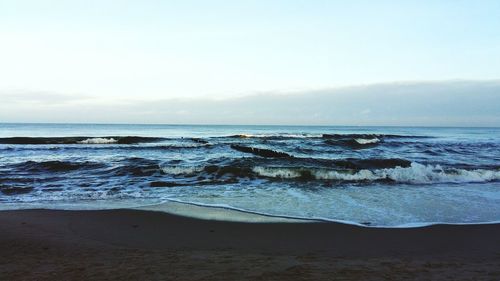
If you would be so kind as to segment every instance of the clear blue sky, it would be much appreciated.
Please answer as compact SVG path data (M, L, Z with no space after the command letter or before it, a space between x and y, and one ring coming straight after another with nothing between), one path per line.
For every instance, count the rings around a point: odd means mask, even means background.
M154 100L176 98L228 98L261 93L317 90L341 86L406 81L435 81L459 79L484 80L500 78L500 1L374 1L316 1L312 0L264 1L104 1L50 1L0 0L0 95L32 96L39 92L53 97L59 95L74 99L87 98L100 105L121 100Z

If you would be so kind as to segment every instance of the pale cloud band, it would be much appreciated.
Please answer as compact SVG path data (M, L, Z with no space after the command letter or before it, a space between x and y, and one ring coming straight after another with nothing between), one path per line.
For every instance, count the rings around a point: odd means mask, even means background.
M192 98L188 99L176 98L141 101L125 99L106 100L86 95L67 95L59 93L37 92L0 92L0 122L55 122L110 123L199 124L266 124L289 125L364 125L429 126L500 126L500 79L487 81L459 81L394 83L316 90L288 93L269 92L226 99Z

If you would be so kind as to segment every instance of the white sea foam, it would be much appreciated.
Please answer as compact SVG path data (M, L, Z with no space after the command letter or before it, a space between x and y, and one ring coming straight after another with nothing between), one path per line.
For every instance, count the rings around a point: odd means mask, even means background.
M82 141L80 141L77 143L84 144L105 144L116 143L117 141L116 139L112 138L90 138Z
M238 134L233 136L236 136L234 137L243 138L247 138L256 137L255 135L247 134Z
M161 169L164 173L174 175L188 174L192 174L203 171L203 167L195 166L162 166Z
M253 168L253 171L258 174L265 177L287 178L296 178L301 176L300 170L298 169L283 168L265 167L258 166Z
M370 139L358 138L355 139L356 142L363 145L366 144L372 144L380 142L380 139L379 139L375 137L375 138Z
M285 168L279 167L256 167L252 170L258 174L265 177L288 178L297 178L306 173L319 180L371 181L380 180L391 180L401 183L419 184L442 183L479 183L500 180L500 171L496 170L474 169L476 170L454 169L444 169L439 165L424 165L417 163L412 163L410 167L398 167L386 169L366 170L366 169L353 173L322 169Z

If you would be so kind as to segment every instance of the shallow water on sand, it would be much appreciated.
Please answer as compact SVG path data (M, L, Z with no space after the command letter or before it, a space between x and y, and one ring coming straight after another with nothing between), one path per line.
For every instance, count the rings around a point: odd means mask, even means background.
M233 209L271 216L341 221L373 226L410 226L434 223L480 223L500 221L500 128L446 128L243 126L123 125L28 124L0 124L0 209L45 208L80 209L141 208L166 202L182 202L221 209ZM207 211L187 206L174 208L193 216ZM224 219L238 214L229 212L218 217ZM155 210L174 211L164 204Z

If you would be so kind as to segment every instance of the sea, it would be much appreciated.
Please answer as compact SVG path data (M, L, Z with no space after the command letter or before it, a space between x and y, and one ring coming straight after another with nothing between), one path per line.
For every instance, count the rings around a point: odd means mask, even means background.
M184 206L184 215L202 216L208 210L227 211L226 218L244 213L273 218L296 219L306 221L329 221L349 223L369 227L412 227L436 224L473 224L496 223L500 222L500 128L388 127L292 126L175 125L77 124L9 124L0 124L0 210L39 209L93 210L126 208L143 209L165 206L154 210L169 212L173 203Z

